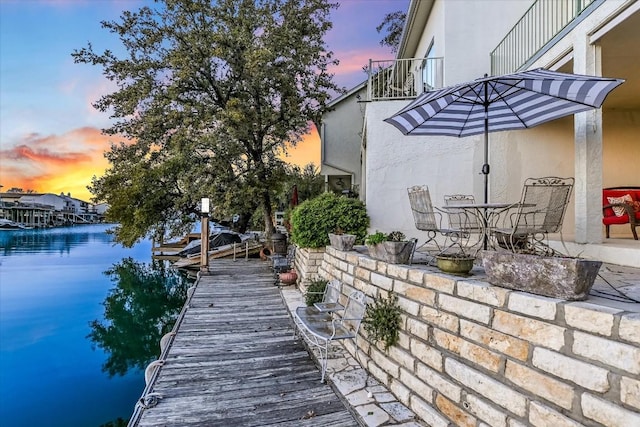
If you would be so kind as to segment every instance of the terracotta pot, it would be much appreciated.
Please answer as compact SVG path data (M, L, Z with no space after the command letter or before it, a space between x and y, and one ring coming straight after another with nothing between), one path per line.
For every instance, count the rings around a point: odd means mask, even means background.
M292 269L288 272L280 273L279 276L280 282L286 285L290 285L296 283L298 277L296 271Z
M261 260L266 261L271 254L271 250L270 249L265 247L266 248L262 248L259 254Z

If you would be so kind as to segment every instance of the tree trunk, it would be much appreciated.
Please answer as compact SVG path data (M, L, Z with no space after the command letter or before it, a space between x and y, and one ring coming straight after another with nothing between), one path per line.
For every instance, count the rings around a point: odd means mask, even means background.
M271 206L270 199L268 192L264 192L263 195L262 208L265 227L265 236L269 236L275 232L275 229L272 216L272 210Z

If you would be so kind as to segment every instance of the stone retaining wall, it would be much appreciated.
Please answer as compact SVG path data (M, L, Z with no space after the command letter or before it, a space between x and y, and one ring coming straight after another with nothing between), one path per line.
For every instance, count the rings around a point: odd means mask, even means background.
M320 277L318 272L320 266L323 262L324 258L325 248L313 249L296 247L294 265L294 267L298 275L298 286L302 292L305 292L309 281Z
M328 246L318 267L318 276L343 281L343 296L357 288L373 298L395 291L403 312L399 343L385 352L382 345L367 343L364 330L358 342L358 359L375 378L387 385L396 397L432 426L502 426L506 427L537 426L640 426L640 315L582 302L567 302L492 286L483 281L446 275L425 267L387 264L356 252L342 252ZM354 345L346 346L353 355Z

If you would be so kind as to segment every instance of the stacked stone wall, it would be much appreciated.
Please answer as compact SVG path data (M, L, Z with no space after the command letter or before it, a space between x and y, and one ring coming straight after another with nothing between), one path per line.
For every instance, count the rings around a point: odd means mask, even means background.
M364 329L358 340L358 360L375 378L387 385L396 396L432 426L499 426L503 427L540 426L640 426L640 314L582 302L569 302L495 287L481 280L448 275L420 266L394 265L374 260L357 252L344 252L328 247L317 272L320 277L340 280L343 284L343 298L356 288L371 298L378 298L392 291L397 294L402 312L402 324L399 343L385 352L381 344L368 343ZM346 347L355 355L355 346L351 343Z
M295 252L294 267L298 275L298 286L302 292L305 292L308 284L312 280L320 277L319 274L319 269L324 260L325 249L323 248L318 249L304 248L297 247Z

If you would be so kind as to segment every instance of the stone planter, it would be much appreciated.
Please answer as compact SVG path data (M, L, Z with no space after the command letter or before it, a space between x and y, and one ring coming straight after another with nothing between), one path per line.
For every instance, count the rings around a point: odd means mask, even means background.
M572 300L585 300L594 282L602 262L577 258L533 255L507 252L483 251L482 256L483 265L489 282L493 285L550 297Z
M475 257L458 254L453 254L451 255L442 255L436 256L436 264L439 269L444 272L456 274L468 274L473 267Z
M354 244L357 236L350 234L341 234L341 235L330 233L328 234L331 246L339 250L344 251L348 251L352 250Z
M412 254L415 242L412 241L398 242L385 241L374 245L367 244L370 258L383 261L392 264L408 264Z

